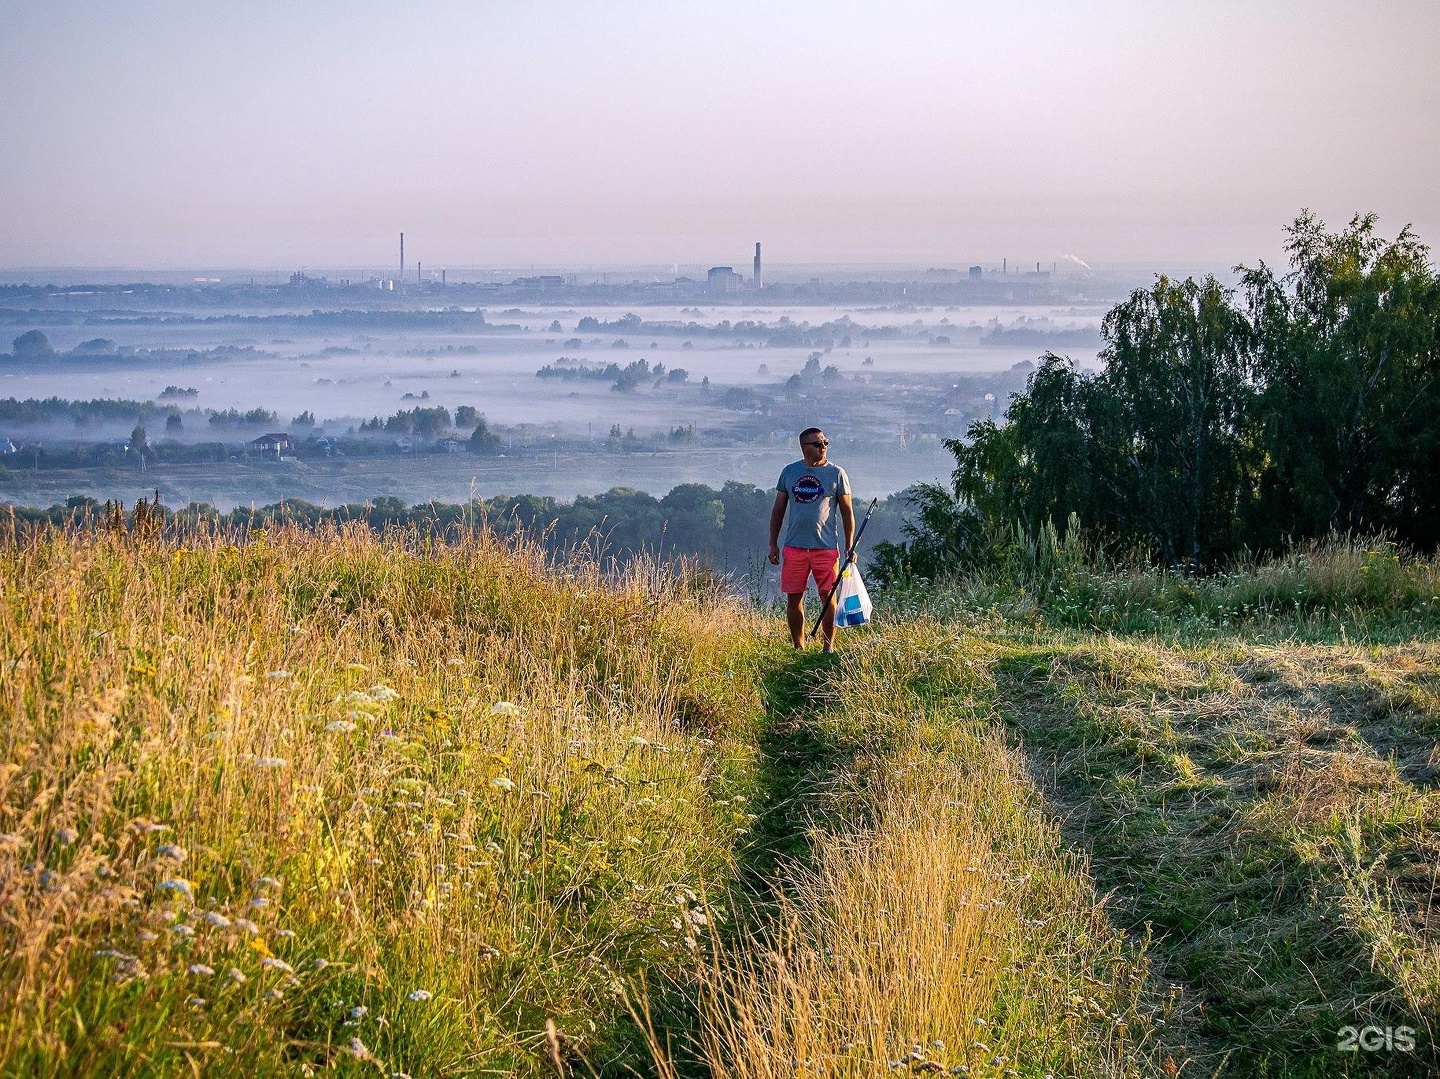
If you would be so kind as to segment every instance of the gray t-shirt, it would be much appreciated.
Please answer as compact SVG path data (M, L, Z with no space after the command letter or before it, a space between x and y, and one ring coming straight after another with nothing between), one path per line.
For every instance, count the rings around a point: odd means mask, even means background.
M787 519L782 546L810 549L839 549L841 539L838 515L835 511L839 496L852 493L846 471L832 463L812 467L801 460L786 466L780 475L776 490L787 495Z

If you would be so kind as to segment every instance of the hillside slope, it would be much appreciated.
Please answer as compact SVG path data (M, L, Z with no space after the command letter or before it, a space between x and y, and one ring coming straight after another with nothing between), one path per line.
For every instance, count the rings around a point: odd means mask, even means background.
M162 537L140 527L0 540L0 1071L12 1075L262 1074L863 1076L893 1073L1046 1076L1419 1074L1434 1061L1434 650L1428 643L1260 645L1235 632L1169 641L1052 627L1033 611L890 611L879 625L845 633L834 660L788 650L779 626L695 578L639 568L612 581L583 559L554 569L539 552L480 533L455 541L365 531ZM1417 1049L1339 1054L1334 1044L1345 1024L1414 1027Z

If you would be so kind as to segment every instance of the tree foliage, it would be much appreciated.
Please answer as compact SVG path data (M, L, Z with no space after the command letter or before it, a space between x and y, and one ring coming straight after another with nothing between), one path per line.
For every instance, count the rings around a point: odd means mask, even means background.
M1109 311L1102 324L1101 371L1081 372L1067 359L1047 353L1008 408L1005 423L976 422L965 440L946 441L957 462L951 485L913 488L909 544L886 554L887 570L931 576L966 569L1002 536L1032 544L1046 531L1081 527L1111 547L1144 548L1163 561L1203 568L1241 550L1268 551L1334 532L1384 532L1428 550L1440 542L1440 287L1425 248L1407 227L1389 243L1375 234L1375 215L1360 215L1335 233L1306 211L1287 229L1290 272L1278 276L1268 267L1242 268L1238 291L1214 279L1174 281L1163 276Z

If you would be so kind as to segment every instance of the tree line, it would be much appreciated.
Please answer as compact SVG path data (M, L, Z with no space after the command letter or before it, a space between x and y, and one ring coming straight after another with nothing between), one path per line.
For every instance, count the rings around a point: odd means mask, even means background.
M1162 275L1108 312L1102 324L1101 370L1084 372L1068 359L1047 352L1000 424L984 419L971 425L966 438L946 441L957 463L950 483L912 487L909 541L880 551L883 574L932 578L974 567L1007 543L1034 544L1048 529L1061 536L1077 526L1097 544L1203 570L1243 552L1273 553L1299 541L1336 533L1383 534L1409 546L1433 551L1440 539L1440 287L1426 248L1407 226L1392 242L1377 235L1375 214L1359 215L1333 233L1307 210L1285 230L1289 270L1239 266L1238 288L1225 287L1214 277L1176 281Z
M766 528L775 491L732 480L717 489L701 483L683 483L659 497L626 486L564 502L548 496L517 494L459 504L434 501L409 505L395 496L379 496L362 503L325 507L295 498L263 507L238 507L226 513L200 502L174 510L147 500L141 512L151 521L181 529L198 525L243 531L284 524L313 528L359 523L377 531L412 528L442 534L484 526L501 535L532 537L559 560L581 547L621 563L643 553L664 559L691 558L723 575L757 577L765 570ZM124 508L82 495L48 508L4 507L0 523L11 515L22 525L101 526ZM889 536L898 540L902 498L896 494L882 502L867 532L867 543Z

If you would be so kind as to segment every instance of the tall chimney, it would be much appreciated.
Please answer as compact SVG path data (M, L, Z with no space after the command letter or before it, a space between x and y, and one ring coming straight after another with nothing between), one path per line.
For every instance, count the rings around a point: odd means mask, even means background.
M403 282L405 261L404 254L404 235L402 231L400 234L400 258L399 279Z
M753 285L757 290L763 288L761 253L761 243L756 241L753 268Z

